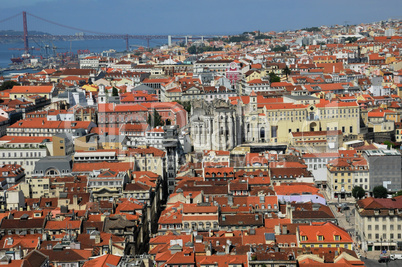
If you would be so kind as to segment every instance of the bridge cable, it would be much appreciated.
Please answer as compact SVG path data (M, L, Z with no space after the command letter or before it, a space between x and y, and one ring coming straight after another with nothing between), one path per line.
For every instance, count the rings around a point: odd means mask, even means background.
M27 14L33 17L46 22L52 24L62 27L66 28L83 32L95 34L102 35L112 35L114 34L99 32L87 30L82 29L65 25L59 23L46 19L40 17L27 12Z
M0 20L0 23L4 22L11 19L21 15L22 13L21 12L19 13L14 15L10 17Z

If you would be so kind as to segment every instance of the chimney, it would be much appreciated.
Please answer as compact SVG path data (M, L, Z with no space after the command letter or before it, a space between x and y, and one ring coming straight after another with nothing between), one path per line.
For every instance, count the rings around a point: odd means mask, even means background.
M286 207L287 218L289 218L292 223L292 208L290 204L288 203L287 202Z
M283 225L282 228L282 234L285 234L283 235L288 234L287 225Z
M280 225L275 225L274 227L275 235L280 235L281 233L280 229Z
M42 241L47 241L47 234L45 231L42 235Z
M225 254L229 254L230 252L231 247L232 243L230 240L227 240L226 243L227 243L225 247Z
M228 194L228 206L233 206L233 195L232 194Z
M101 242L100 233L98 233L97 235L96 233L95 240L95 244L99 244Z
M109 240L109 254L113 254L112 247L113 249L112 234Z
M212 245L211 241L207 244L206 249L206 256L211 256L212 252Z

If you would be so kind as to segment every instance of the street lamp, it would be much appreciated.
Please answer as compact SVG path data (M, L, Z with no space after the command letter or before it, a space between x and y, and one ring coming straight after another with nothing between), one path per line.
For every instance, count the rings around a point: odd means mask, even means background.
M381 255L382 253L382 241L383 241L382 237L380 237L381 244L380 251Z
M346 199L346 197L344 185L342 183L341 192L341 196L344 195L345 197L345 201Z

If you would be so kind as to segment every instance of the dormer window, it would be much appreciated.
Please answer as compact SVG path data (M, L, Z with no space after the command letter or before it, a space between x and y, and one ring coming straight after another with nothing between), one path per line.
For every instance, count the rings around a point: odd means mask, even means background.
M324 239L325 238L321 235L318 235L317 238L318 241L323 241Z
M335 235L334 238L335 241L340 241L340 236L339 235Z
M307 236L301 236L301 241L307 241Z

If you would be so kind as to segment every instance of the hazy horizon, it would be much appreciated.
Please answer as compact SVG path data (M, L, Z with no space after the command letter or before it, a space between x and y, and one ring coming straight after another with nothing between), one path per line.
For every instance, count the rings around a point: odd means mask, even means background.
M234 0L202 1L174 0L170 1L156 0L152 1L142 0L117 0L113 1L99 0L15 0L2 3L1 9L3 19L25 11L42 18L75 28L99 32L123 34L232 34L258 30L265 32L271 31L294 30L309 27L325 25L330 26L335 25L368 23L392 18L401 19L402 1L392 0L385 2L369 0L363 0L347 1L343 0L330 2L319 0L289 1L252 0L246 1ZM58 26L49 24L34 17L28 16L28 30L34 30L52 33L70 34L75 30L67 30ZM8 21L0 23L0 30L22 30L22 15Z

